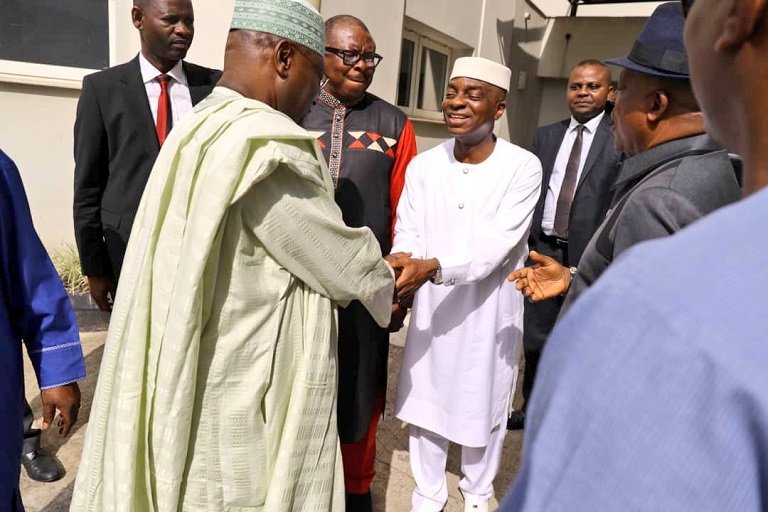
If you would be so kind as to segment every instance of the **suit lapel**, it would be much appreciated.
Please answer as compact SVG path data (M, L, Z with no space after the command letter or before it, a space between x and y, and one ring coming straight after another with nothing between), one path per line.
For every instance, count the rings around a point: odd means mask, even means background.
M209 76L203 69L199 69L183 61L182 63L187 80L192 104L195 105L211 93L212 85Z
M610 116L606 113L598 126L590 148L589 154L588 155L577 185L577 190L585 180L587 176L599 159L606 144L609 143L611 120Z
M156 136L155 125L148 99L145 86L142 79L138 57L138 55L132 62L123 77L123 81L125 88L125 95L126 101L130 107L132 115L135 116L136 122L148 148L154 148L155 152L159 152L159 143Z
M548 186L560 146L564 138L570 123L570 118L554 126L549 135L540 154L546 155L546 161L542 162L543 172L543 179L542 183Z

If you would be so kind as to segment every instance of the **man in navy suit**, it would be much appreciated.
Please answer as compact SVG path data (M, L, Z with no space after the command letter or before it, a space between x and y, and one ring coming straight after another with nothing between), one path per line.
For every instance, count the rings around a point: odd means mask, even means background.
M601 61L585 60L576 65L570 73L566 95L571 114L570 118L538 129L535 136L533 152L541 159L543 170L543 183L539 200L534 214L529 243L534 259L537 253L552 257L566 267L575 267L592 235L604 218L612 197L611 187L616 175L620 154L614 147L611 116L605 111L613 89L610 70ZM562 304L562 297L552 300L526 304L524 314L524 343L525 363L523 395L527 403L532 389L539 358L545 342L556 320ZM520 410L512 412L508 422L508 429L515 430L524 428L525 406ZM536 262L529 260L528 265Z
M84 79L75 125L74 225L83 273L87 276L91 294L101 310L110 311L127 242L142 193L162 143L171 127L194 105L210 93L221 72L181 61L191 45L194 33L194 15L191 0L133 0L132 20L141 37L141 50L137 57L126 63L88 76Z

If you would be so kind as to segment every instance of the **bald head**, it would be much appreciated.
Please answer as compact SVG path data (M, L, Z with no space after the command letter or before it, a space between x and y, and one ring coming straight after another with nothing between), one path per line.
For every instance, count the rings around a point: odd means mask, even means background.
M350 15L338 15L332 17L325 21L324 28L325 26L325 35L326 39L332 38L334 34L343 27L348 28L355 28L360 29L366 33L370 34L368 27L360 19Z
M225 52L224 70L218 85L230 88L249 98L258 100L284 113L298 123L305 115L318 91L323 68L323 58L315 52L297 43L269 33L242 29L229 31Z
M739 0L698 0L692 3L686 22L684 33L691 75L696 95L704 111L709 133L728 148L744 157L744 189L748 194L768 185L768 124L768 98L765 93L768 82L768 3Z

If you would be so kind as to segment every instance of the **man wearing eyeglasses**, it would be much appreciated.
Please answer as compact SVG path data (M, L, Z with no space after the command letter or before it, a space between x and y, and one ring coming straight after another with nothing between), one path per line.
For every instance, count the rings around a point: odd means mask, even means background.
M406 166L416 153L415 135L411 122L397 107L367 92L381 58L369 30L361 20L345 14L326 20L325 74L321 90L302 125L317 137L335 186L335 197L347 225L354 227L368 226L377 238L383 254L389 254L392 244L392 233L397 205L404 183ZM383 410L386 385L389 331L379 327L364 307L356 301L339 311L339 374L338 421L344 467L348 510L363 512L372 508L370 489L374 474L376 428ZM400 330L405 314L405 309L395 305L390 331Z

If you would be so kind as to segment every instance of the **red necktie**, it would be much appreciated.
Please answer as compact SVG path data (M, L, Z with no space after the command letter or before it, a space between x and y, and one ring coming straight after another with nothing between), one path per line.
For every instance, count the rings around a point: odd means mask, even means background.
M171 129L172 123L172 118L170 97L168 93L168 84L171 77L165 74L162 74L157 77L161 90L158 100L157 111L156 131L159 144L162 146L167 136Z

